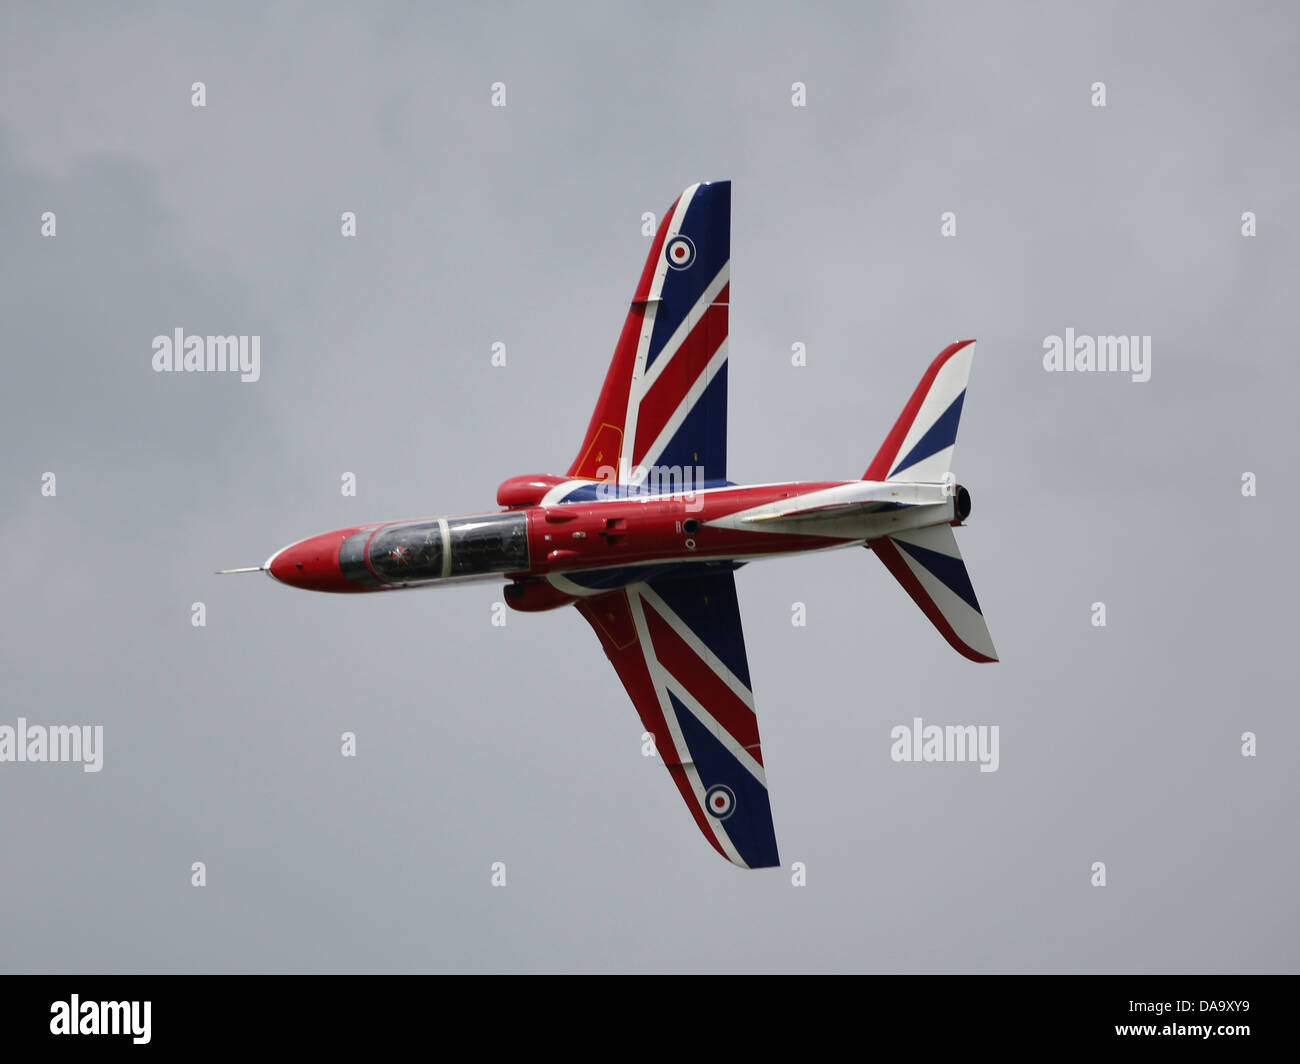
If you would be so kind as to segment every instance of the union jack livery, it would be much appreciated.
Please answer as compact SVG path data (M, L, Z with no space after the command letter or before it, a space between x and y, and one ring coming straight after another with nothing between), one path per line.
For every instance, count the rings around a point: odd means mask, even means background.
M953 343L934 359L861 480L740 485L727 481L726 443L730 238L730 182L691 185L667 211L651 245L591 419L566 475L519 475L500 484L493 513L347 527L294 543L253 569L296 588L333 592L372 592L480 580L505 580L505 601L517 611L537 612L574 604L597 635L702 834L719 853L741 868L773 867L780 863L733 572L754 558L857 545L872 549L953 648L974 662L995 662L996 653L954 535L970 512L970 494L953 480L950 468L973 355L972 340Z

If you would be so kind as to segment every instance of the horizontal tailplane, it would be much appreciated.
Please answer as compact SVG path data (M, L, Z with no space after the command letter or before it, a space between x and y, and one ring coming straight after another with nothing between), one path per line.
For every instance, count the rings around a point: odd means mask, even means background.
M951 527L939 524L867 541L871 548L954 649L973 662L994 662L998 657Z

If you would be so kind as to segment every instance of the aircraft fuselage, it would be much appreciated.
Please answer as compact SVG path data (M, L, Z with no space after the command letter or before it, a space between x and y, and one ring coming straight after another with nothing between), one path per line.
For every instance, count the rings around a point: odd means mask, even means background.
M305 539L274 554L263 567L278 581L299 588L329 592L368 592L486 580L506 579L508 604L525 611L554 608L685 565L732 568L754 558L864 544L883 536L932 525L959 524L969 511L969 496L955 484L854 481L738 485L722 483L687 491L650 492L611 483L538 476L513 478L502 485L497 498L506 508L494 512L353 526Z

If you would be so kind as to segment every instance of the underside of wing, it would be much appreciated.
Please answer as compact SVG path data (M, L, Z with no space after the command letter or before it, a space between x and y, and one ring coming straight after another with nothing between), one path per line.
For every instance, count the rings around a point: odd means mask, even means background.
M734 580L729 572L688 579L664 579L641 582L581 601L577 607L595 631L703 835L718 852L741 868L773 867L779 863Z
M724 480L726 475L726 413L730 238L730 181L696 184L685 190L665 215L654 238L584 440L568 473L569 478L616 481L621 484L643 484L651 468L688 468L698 480Z

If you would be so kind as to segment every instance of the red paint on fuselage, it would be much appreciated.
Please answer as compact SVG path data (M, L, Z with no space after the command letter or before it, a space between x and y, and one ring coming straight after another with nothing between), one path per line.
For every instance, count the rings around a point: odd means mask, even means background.
M796 535L712 526L709 522L738 512L854 482L795 482L782 484L739 486L672 495L657 494L514 509L527 517L530 569L495 576L525 583L565 572L637 565L652 562L742 560L757 556L816 550L856 541L817 535ZM355 526L308 538L277 553L269 566L275 579L298 588L332 592L383 591L406 585L375 586L353 582L342 574L338 551L345 538L364 527L379 532L384 526ZM569 600L547 593L544 604L536 595L518 603L521 608L546 609Z
M275 579L290 586L310 590L351 593L370 589L346 579L342 574L339 558L339 548L346 538L364 526L355 526L314 536L289 546L278 552L268 562L267 569Z
M702 491L693 495L651 495L528 509L532 575L630 565L665 560L736 559L755 555L823 548L834 543L821 536L800 536L711 526L708 522L740 511L837 485L832 482L740 487ZM552 563L545 560L557 549L566 554ZM698 531L687 532L691 519L699 523Z

